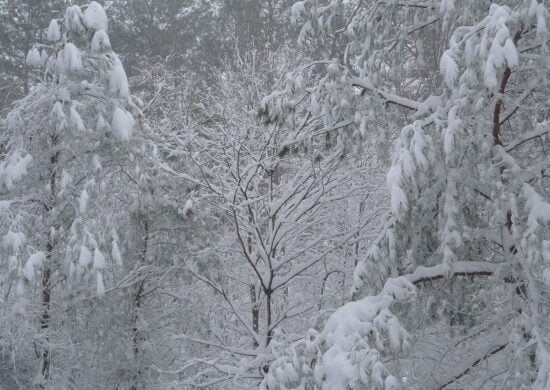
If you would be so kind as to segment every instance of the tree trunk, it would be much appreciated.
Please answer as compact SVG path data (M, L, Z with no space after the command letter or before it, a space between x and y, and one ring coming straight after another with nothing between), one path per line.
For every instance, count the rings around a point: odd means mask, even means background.
M50 364L49 351L49 338L48 333L50 318L51 292L51 270L47 267L45 267L42 273L42 305L41 326L41 330L43 334L43 343L41 353L40 373L45 381L47 381L49 377L49 368ZM51 258L51 245L49 242L48 246L50 249L47 256L48 260Z
M259 327L259 310L257 301L256 290L256 286L254 285L250 285L250 294L252 313L252 325L254 332L258 333ZM255 340L254 339L253 343L256 348L258 345L257 341Z
M133 336L132 340L133 348L134 373L132 380L131 390L137 390L140 380L142 374L139 361L140 357L142 338L142 336L138 326L141 304L145 285L145 281L143 279L139 284L136 292L134 296L134 303L133 301L134 311L133 326L132 330ZM142 265L146 263L149 237L149 224L146 218L143 223L144 233L142 239L143 246L141 252L139 264Z
M267 346L271 343L272 339L272 334L273 332L271 328L272 324L272 291L267 290L269 291L266 291L266 346Z
M48 333L50 324L51 297L52 259L55 245L51 236L46 243L46 261L43 267L42 276L42 312L40 320L41 330L43 337L42 349L40 353L40 373L45 383L49 378L50 365L49 342L49 337ZM56 199L57 171L60 154L56 149L59 142L59 138L56 134L51 137L51 146L53 153L50 158L50 198L45 211L50 212L55 206Z

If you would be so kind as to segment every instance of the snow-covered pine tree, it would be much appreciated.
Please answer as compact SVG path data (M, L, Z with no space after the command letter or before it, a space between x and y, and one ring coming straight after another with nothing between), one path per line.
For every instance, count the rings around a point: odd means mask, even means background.
M40 364L33 382L41 387L60 387L68 377L53 363L73 364L63 353L69 353L61 346L68 342L56 327L62 320L55 316L63 312L61 303L79 288L92 284L97 295L104 294L106 273L121 262L112 216L107 210L116 206L111 195L113 182L108 174L117 168L117 162L130 158L128 147L136 117L140 115L139 102L129 94L128 81L119 58L111 49L108 33L108 22L104 9L95 1L86 6L69 6L63 18L52 20L47 31L48 43L35 46L27 55L27 65L43 73L42 81L31 88L28 96L18 102L8 115L4 134L7 151L0 164L0 220L3 276L2 285L12 310L13 324L2 331L12 343L9 347L14 362L19 361L19 354L28 353L33 347ZM19 378L23 387L30 386L29 379L23 376Z
M323 59L301 67L292 76L306 86L270 95L265 108L274 120L287 120L299 102L308 102L323 130L315 134L331 134L346 148L369 136L383 140L398 134L386 183L391 197L391 210L375 246L355 270L356 295L368 295L335 311L321 331L313 330L275 363L261 386L265 389L445 389L453 387L492 389L549 389L550 383L550 201L548 97L549 55L548 12L543 3L536 0L492 1L298 1L293 8L294 19L303 21L302 41L318 36L344 44L340 57Z

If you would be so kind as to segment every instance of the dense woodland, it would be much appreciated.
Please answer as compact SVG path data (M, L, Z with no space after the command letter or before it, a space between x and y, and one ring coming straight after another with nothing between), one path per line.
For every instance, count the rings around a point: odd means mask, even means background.
M60 0L0 0L0 389L126 389L397 390L550 389L550 54L549 11L544 0L116 0L95 2Z

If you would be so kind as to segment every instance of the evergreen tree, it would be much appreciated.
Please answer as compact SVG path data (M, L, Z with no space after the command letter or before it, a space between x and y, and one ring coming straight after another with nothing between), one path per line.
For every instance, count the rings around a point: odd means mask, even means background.
M108 35L108 21L104 10L98 3L92 2L84 7L70 6L62 19L52 19L47 32L49 44L35 45L27 55L26 64L43 74L42 82L31 88L29 94L17 103L7 118L6 140L7 152L0 164L0 182L4 279L3 283L12 308L13 324L24 323L30 339L11 338L11 348L14 358L32 342L39 361L39 367L34 383L42 387L60 387L67 379L57 364L71 364L70 359L63 359L61 317L63 303L85 285L94 284L96 295L104 295L107 273L122 264L113 222L105 209L112 205L112 171L117 161L126 159L136 117L140 115L139 102L130 95L126 76L118 56L112 51ZM16 327L5 331L21 331ZM16 347L19 343L26 347Z

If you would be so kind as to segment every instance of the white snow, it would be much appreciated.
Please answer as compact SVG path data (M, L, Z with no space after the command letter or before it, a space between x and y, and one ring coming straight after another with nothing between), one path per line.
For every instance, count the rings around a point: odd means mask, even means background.
M543 240L542 243L542 250L541 254L543 259L546 264L550 264L550 240ZM549 267L544 270L544 278L549 284L550 282L550 267Z
M538 0L531 0L531 3L528 12L528 16L531 17L531 18L536 16L539 3Z
M54 19L50 21L50 22L47 33L47 38L49 41L56 42L60 40L61 38L61 32L60 28L59 23L56 19Z
M415 165L422 168L427 169L429 168L429 161L425 153L425 151L431 142L431 138L423 131L421 127L415 126L414 129L413 136L411 140L411 149L413 150L414 156Z
M61 190L63 190L71 183L72 179L71 175L65 170L62 170L61 182L60 183Z
M71 261L69 265L69 275L72 279L73 278L77 275L77 270L75 265L74 262Z
M63 50L64 64L66 71L77 71L82 69L82 62L80 53L77 47L73 44L69 42L65 46Z
M70 119L74 129L81 131L85 130L85 127L82 120L80 116L76 110L73 106L71 106L70 111Z
M440 264L429 267L420 266L412 273L401 277L406 279L410 282L414 284L422 280L435 278L453 273L471 273L482 272L493 273L497 271L499 267L499 264L495 263L475 261L456 261L450 264Z
M16 294L19 296L23 296L25 292L25 289L23 280L19 280L17 283L16 288Z
M443 143L445 155L448 162L453 152L455 141L455 136L457 136L460 131L462 126L462 122L459 117L458 112L458 107L454 106L449 110L447 127L444 131L443 136Z
M102 167L100 159L100 157L96 154L95 153L92 157L92 165L95 171L101 171Z
M82 23L82 18L83 18L80 7L76 5L68 7L66 11L64 21L65 19L65 27L67 31L72 33L81 34L85 31L85 27Z
M128 80L122 64L118 56L114 55L112 68L109 72L108 76L109 90L111 94L120 98L125 98L129 96L129 91Z
M99 115L97 119L96 128L96 130L98 133L107 134L110 132L110 127L109 125L103 117L102 115Z
M48 58L49 60L49 55L47 51L48 50L42 50L41 55L41 61L43 65L47 64Z
M93 39L92 37L91 47L92 51L100 53L103 52L111 50L111 46L109 38L105 30L97 30L94 34Z
M436 112L443 104L443 102L441 96L435 95L431 95L419 104L417 111L417 116L421 116L425 114L427 114L431 112Z
M98 297L99 296L103 296L105 293L105 288L102 274L100 274L102 273L98 271L96 272L97 290L96 289Z
M26 58L26 65L30 67L37 68L41 67L43 65L42 60L41 54L37 48L32 48L29 52Z
M491 90L496 89L497 85L497 79L495 66L492 58L490 54L485 64L484 71L484 83L487 88Z
M295 3L294 3L291 8L291 21L294 25L300 19L303 13L305 13L305 8L304 3L303 1L299 1Z
M108 21L107 16L104 9L99 3L93 1L89 3L87 8L83 14L83 20L84 24L87 28L92 29L97 31L99 30L108 31Z
M523 186L523 195L526 200L526 208L528 212L528 223L527 225L530 232L534 232L540 227L540 223L544 224L550 222L550 203L546 202L544 198L531 186L526 183Z
M330 316L321 332L310 330L306 339L307 363L313 358L314 366L307 367L306 371L313 370L313 374L321 389L327 390L348 388L347 384L354 382L361 388L368 383L373 385L373 381L380 388L401 388L399 382L384 365L380 350L389 350L395 354L409 348L409 335L398 319L391 311L391 305L397 301L403 302L415 296L416 292L415 284L427 280L444 277L454 273L497 272L499 265L495 263L458 261L450 265L441 264L431 267L418 267L413 273L389 279L379 294L348 303L338 309ZM292 376L294 367L299 367L299 361L288 367L288 372L278 372L275 377L280 375Z
M35 268L40 267L41 267L44 261L45 261L45 257L44 253L39 251L32 254L28 259L25 265L24 272L25 277L29 280L31 281L34 279L35 273Z
M103 269L105 266L105 258L102 252L97 248L94 249L93 262L93 269L94 271Z
M80 253L78 263L79 267L84 268L85 268L91 263L92 259L92 255L90 251L83 244L80 249Z
M546 21L546 13L547 13L543 3L539 3L537 9L536 13L537 27L537 35L540 36L547 32Z
M512 68L518 65L519 61L519 59L517 51L515 46L511 39L507 39L505 42L503 49L503 54L505 58L508 67Z
M453 52L449 49L443 53L440 62L440 71L444 78L447 86L451 87L453 86L458 74L458 67L453 57Z
M20 232L13 232L9 230L2 239L2 246L6 249L11 249L14 253L18 253L21 247L26 241L25 233Z
M310 36L314 34L314 30L309 20L307 20L303 25L300 31L297 41L299 46L302 46L306 40L308 36ZM337 67L333 64L332 64L326 69L332 74L331 70L335 70L334 69L335 66L337 71Z
M13 201L7 200L0 200L0 213L4 213L9 211L10 206L12 205Z
M391 209L394 216L398 216L402 209L406 209L408 203L406 196L401 187L402 183L401 173L399 169L395 166L389 169L387 176L387 184L390 195Z
M497 33L497 36L493 39L489 53L489 58L491 58L492 63L494 67L498 68L502 67L505 61L505 59L501 44L500 45L500 40Z
M60 88L58 95L60 100L63 102L67 102L71 101L70 93L68 89L63 87L64 88Z
M440 7L440 11L443 15L447 15L448 14L452 11L454 10L454 0L441 0Z
M113 239L112 244L112 246L111 255L117 265L118 266L122 267L123 263L122 264L122 259L119 247L117 241Z
M395 351L399 351L407 347L408 334L388 308L397 299L405 299L414 294L415 287L403 277L389 280L380 294L376 296L371 296L355 302L351 302L336 310L327 321L322 333L315 337L312 347L321 349L314 369L315 377L322 380L323 385L322 389L335 389L346 388L347 381L357 377L360 371L369 371L373 380L377 380L377 384L383 385L386 378L391 376L382 363L380 354L377 348L382 348L385 344ZM369 345L367 339L376 340L376 345Z
M80 52L74 44L69 42L65 46L58 55L56 62L56 71L61 74L68 72L74 72L79 71L83 68Z
M125 111L119 107L117 107L113 115L112 126L115 135L118 139L123 141L127 141L131 138L133 129L135 122L131 114Z
M192 210L193 206L193 201L192 199L188 199L185 204L183 210L183 215L186 215Z
M88 204L89 196L89 195L86 189L83 189L79 200L79 210L80 214L84 214L86 212Z
M13 189L14 184L27 174L27 169L29 165L33 159L31 155L27 154L22 155L25 153L21 151L17 151L1 163L0 164L0 185L4 186L9 190Z

